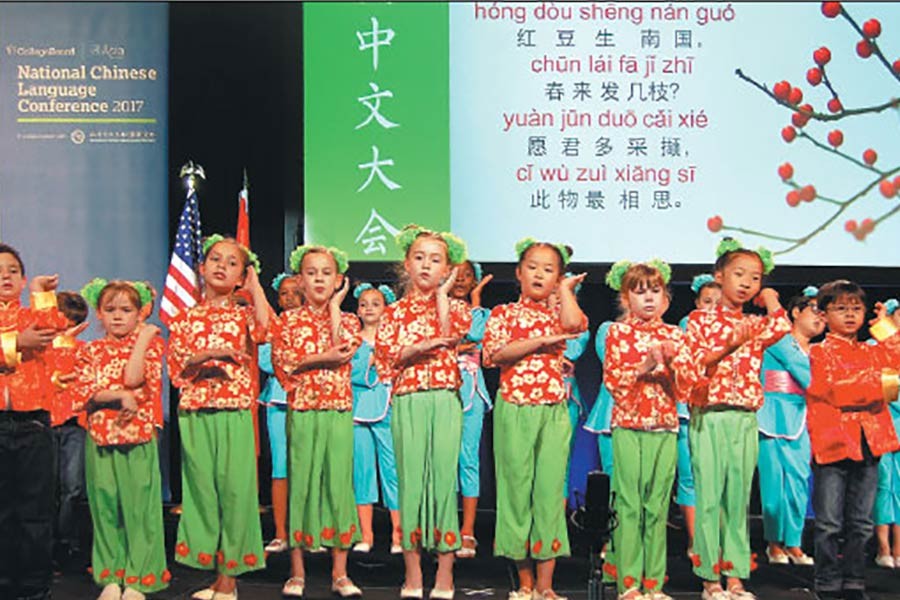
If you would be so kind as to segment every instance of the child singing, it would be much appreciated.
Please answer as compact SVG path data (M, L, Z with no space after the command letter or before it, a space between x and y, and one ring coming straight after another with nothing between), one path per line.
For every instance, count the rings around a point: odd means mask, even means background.
M846 280L836 280L822 286L817 297L818 307L824 312L827 331L825 341L810 348L811 380L806 392L814 485L813 504L815 515L815 591L819 597L868 600L865 590L866 549L873 532L873 506L877 490L879 456L900 450L888 403L896 395L898 386L897 367L900 362L900 338L897 334L900 322L897 313L888 318L884 306L878 302L870 332L879 344L871 345L858 341L858 332L865 323L866 294L857 284Z
M237 600L236 578L243 573L264 568L265 564L258 507L256 453L253 419L256 397L251 354L252 346L265 342L272 310L258 281L258 262L255 255L232 238L215 234L205 239L199 272L203 287L203 302L176 316L171 323L167 365L172 382L180 391L178 422L182 445L183 512L176 537L175 561L199 569L217 571L218 576L212 586L192 594L193 600ZM240 285L253 303L238 302L235 292Z
M628 318L610 325L606 340L606 360L604 366L604 380L615 400L611 419L613 454L616 466L612 480L618 524L613 533L613 553L607 556L607 564L615 573L620 600L672 600L661 591L666 578L666 521L671 490L675 475L678 424L677 401L688 393L696 378L693 358L680 328L662 323L662 315L669 306L667 285L672 271L667 264L657 259L646 263L617 262L607 275L607 283L620 294L622 304L628 306Z
M464 302L448 297L457 273L452 267L467 259L465 244L454 235L409 225L398 234L397 241L404 254L403 269L406 291L401 299L387 308L376 335L376 360L380 376L393 382L392 428L398 475L402 543L405 566L405 581L400 591L401 598L423 598L420 550L432 550L438 554L438 567L430 599L449 600L454 596L453 569L454 553L460 546L456 488L462 426L462 408L459 395L460 379L456 347L471 327L471 312Z
M303 297L303 306L283 313L273 338L273 362L277 376L288 394L289 486L289 524L291 531L291 576L283 587L282 594L289 597L303 597L305 582L303 549L311 550L323 546L332 548L332 591L343 597L358 596L362 593L347 575L347 558L350 547L359 539L358 522L353 494L353 431L350 363L359 343L359 322L355 316L340 309L349 287L349 281L344 275L348 267L347 255L336 248L300 245L291 253L290 266L297 275Z
M563 499L571 429L566 403L567 397L562 368L566 341L575 338L587 328L587 319L577 304L573 288L584 279L584 274L566 278L563 274L573 252L567 247L526 238L515 245L518 261L516 276L521 288L520 300L496 307L489 318L484 339L485 365L500 367L500 387L494 413L494 441L497 490L497 515L495 554L515 560L519 573L519 589L509 595L516 600L532 596L535 600L556 599L552 581L556 558L570 554ZM554 291L559 291L559 306L554 311L547 302Z
M715 280L723 287L720 305L713 310L694 310L689 317L687 335L700 370L698 383L690 397L691 411L689 440L696 495L696 527L694 545L694 571L703 581L702 600L751 600L756 597L745 588L741 580L750 577L751 559L747 518L752 480L758 457L758 426L756 412L764 402L760 376L763 352L790 330L790 323L774 289L762 287L762 277L773 269L771 253L765 249L749 250L730 237L719 243L714 271ZM764 317L743 315L743 305L758 296L768 314ZM726 590L720 585L723 575L726 579Z
M152 292L144 282L108 281L98 278L89 283L80 293L96 310L106 336L88 343L77 352L76 409L86 411L88 434L85 451L85 474L93 527L92 573L95 583L105 586L98 600L142 600L145 595L168 587L171 576L166 566L162 512L161 478L156 437L163 424L161 395L164 343L156 326L142 323L141 310L152 305Z

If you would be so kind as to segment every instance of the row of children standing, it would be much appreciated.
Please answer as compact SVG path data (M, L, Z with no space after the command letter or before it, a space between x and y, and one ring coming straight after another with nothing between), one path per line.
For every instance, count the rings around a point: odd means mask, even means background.
M693 361L703 367L686 394L684 385L691 372L670 344L678 349L677 334L660 322L650 325L667 307L666 297L656 298L669 278L663 264L614 264L607 281L621 292L623 316L618 323L603 323L598 332L598 354L604 364L604 385L586 427L597 432L604 471L611 473L619 522L605 569L618 583L621 599L667 597L654 591L665 568L665 556L657 549L664 532L674 456L668 450L649 454L650 470L636 474L635 454L645 460L645 447L616 451L623 430L634 429L650 440L648 433L675 432L677 448L677 503L682 505L689 532L688 554L704 584L703 599L752 598L741 582L756 565L749 548L746 520L752 474L758 463L769 563L814 564L799 547L807 508L810 462L815 473L815 587L819 597L865 598L865 545L872 535L872 506L878 492L874 515L879 527L879 563L891 560L887 528L897 520L897 487L894 478L897 437L887 404L897 399L898 350L896 300L877 306L871 334L881 343L873 346L856 342L865 314L865 293L855 284L842 280L805 290L782 311L772 290L760 289L762 276L771 270L771 257L763 248L752 252L727 239L720 247L714 275L698 277L693 284L698 309L682 322L687 334L681 344L693 351ZM743 316L742 305L753 298L768 311L766 317ZM826 323L829 331L824 343L810 348L810 339L822 333ZM652 331L648 340L634 334L635 322ZM641 306L660 308L652 318L640 312ZM661 378L654 371L662 362L671 371ZM665 394L653 393L656 383L670 386ZM636 530L641 533L639 549L630 541ZM874 475L877 457L882 456L879 478ZM647 497L632 497L640 489Z
M458 526L456 491L466 400L460 397L459 342L473 329L471 308L451 295L466 249L455 236L410 226L397 239L405 252L406 295L387 309L379 325L339 312L348 289L346 257L335 249L299 247L291 257L305 302L275 319L251 266L253 255L232 240L214 236L207 240L201 274L205 284L205 302L172 323L168 361L174 384L182 389L179 414L184 456L184 514L178 530L176 561L220 573L212 587L193 594L196 599L236 597L236 576L265 566L254 491L250 364L254 345L271 338L273 369L287 394L288 537L292 550L292 575L282 591L289 596L302 596L304 586L303 550L332 547L332 590L343 596L360 595L346 571L347 550L362 539L354 498L353 439L353 423L379 423L387 402L375 400L373 414L353 413L351 386L391 382L391 427L399 488L394 533L407 567L401 597L422 598L421 549L436 551L439 567L431 598L453 597L453 553L463 549L467 525ZM746 533L746 510L756 451L756 411L763 402L758 377L762 352L790 328L773 290L759 293L770 316L748 320L739 309L758 293L768 255L729 243L721 253L715 276L722 288L722 306L690 316L687 337L659 320L667 307L668 268L662 263L615 266L607 281L620 292L626 318L608 328L605 379L614 399L610 417L616 508L621 516L609 563L623 598L665 598L665 501L673 479L679 421L674 401L691 396L690 442L697 492L696 572L704 579L704 598L750 598L740 581L748 576L751 561ZM588 328L573 291L583 276L561 277L572 252L565 246L524 240L517 248L521 300L496 308L487 320L483 342L485 364L502 368L494 430L498 491L496 553L518 562L521 586L511 596L553 598L552 577L556 557L569 554L562 499L571 433L563 368L566 346ZM134 282L94 282L93 298L108 336L79 354L78 396L90 415L89 494L95 523L94 578L105 587L101 598L138 598L167 584L158 502L158 473L135 488L139 501L126 497L119 478L147 472L155 454L155 429L162 424L158 390L163 346L155 328L143 323L150 293ZM26 321L15 341L19 349L39 348L55 336ZM6 336L3 348L7 369L17 366L13 343ZM871 440L861 447L875 457L893 446ZM25 280L17 253L0 251L18 265L16 300ZM887 340L869 359L889 360L892 346ZM52 278L36 278L39 293L56 287ZM827 594L835 575L826 573L816 586ZM367 361L359 352L364 337L374 346ZM234 302L239 284L248 292L250 303ZM857 580L846 578L844 590L856 590ZM130 516L120 509L125 502L136 508ZM476 375L470 399L481 393ZM830 300L848 302L846 290ZM151 540L137 551L134 539ZM729 516L718 529L721 510ZM724 443L738 431L738 443Z

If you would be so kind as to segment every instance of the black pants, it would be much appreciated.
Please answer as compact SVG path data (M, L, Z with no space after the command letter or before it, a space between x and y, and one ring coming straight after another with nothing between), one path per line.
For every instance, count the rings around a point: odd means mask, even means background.
M822 592L836 592L865 589L866 548L874 530L872 511L877 490L878 474L878 459L874 458L864 437L862 443L863 461L844 460L823 465L813 462L815 527L814 533L815 553L815 590ZM843 547L838 544L842 535L845 541Z
M0 598L38 600L49 598L52 577L51 556L53 529L55 489L55 468L53 435L49 423L49 414L45 411L22 412L0 411Z

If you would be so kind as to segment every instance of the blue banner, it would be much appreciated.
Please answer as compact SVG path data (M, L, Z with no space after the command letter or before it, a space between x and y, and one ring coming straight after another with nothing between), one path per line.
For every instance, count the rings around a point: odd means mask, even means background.
M0 239L21 251L29 275L60 273L60 289L78 289L93 276L147 280L161 289L168 260L168 224L167 121L168 7L164 4L98 3L21 3L0 5L0 193Z

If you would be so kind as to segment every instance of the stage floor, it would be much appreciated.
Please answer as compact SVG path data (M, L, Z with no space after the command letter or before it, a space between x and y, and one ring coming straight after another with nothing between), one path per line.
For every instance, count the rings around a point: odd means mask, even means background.
M480 541L479 555L475 559L458 561L455 569L457 600L497 598L504 600L512 584L510 562L490 556L494 523L494 512L479 511L476 533ZM812 598L812 568L768 565L765 561L760 519L752 519L751 524L752 547L761 557L748 586L762 600L803 600ZM402 557L389 555L387 546L381 543L369 555L351 554L349 571L351 576L364 592L364 597L373 600L398 599L403 573ZM676 521L669 526L669 581L664 590L676 599L696 599L700 597L700 582L692 573L684 551L684 533ZM588 597L589 559L584 538L573 531L573 557L559 561L555 579L557 592L574 600L584 600ZM276 600L281 598L280 589L289 572L288 554L269 556L265 570L246 575L239 581L239 599L244 600ZM213 574L182 567L170 559L177 519L166 512L167 547L173 579L168 589L151 597L160 600L180 600L190 598L191 593L210 584L214 578ZM72 565L54 578L53 600L82 600L95 598L100 592L84 569ZM330 556L326 554L307 554L307 599L314 600L330 598ZM874 600L900 600L900 572L877 568L872 561L867 574L868 591ZM376 511L376 535L381 534L383 541L390 531L385 511ZM433 561L425 560L426 591L433 580ZM272 530L271 514L263 514L263 527L267 537ZM605 600L615 599L614 590L607 588ZM811 553L811 545L805 539L804 547ZM808 521L807 534L812 525Z

